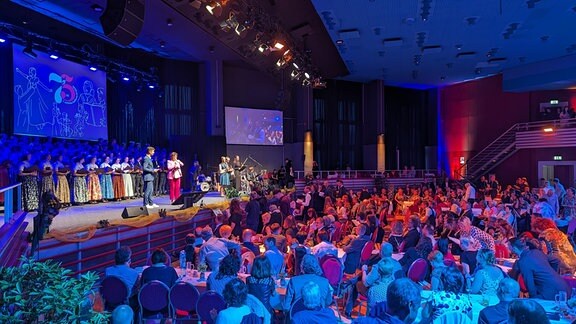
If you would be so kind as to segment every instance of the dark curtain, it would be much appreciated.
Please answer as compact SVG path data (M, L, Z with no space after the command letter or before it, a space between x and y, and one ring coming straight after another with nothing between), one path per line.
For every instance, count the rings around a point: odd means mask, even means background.
M7 42L0 44L0 89L4 89L0 98L0 133L11 134L13 130L14 102L13 104L14 97L13 76L12 51L12 47Z

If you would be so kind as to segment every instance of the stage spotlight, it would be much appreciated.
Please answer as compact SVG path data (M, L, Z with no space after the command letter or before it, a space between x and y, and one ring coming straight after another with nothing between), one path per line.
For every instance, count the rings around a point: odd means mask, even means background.
M310 76L308 72L305 72L304 75L306 79L310 79Z
M125 76L121 78L123 79L121 80L126 81L130 81L130 78L127 76Z
M153 84L149 84L148 87L150 89L154 89L155 87L155 85Z
M294 68L298 70L299 68L299 67L296 62L293 62L292 64Z
M53 53L49 55L50 58L54 60L60 59L59 58L59 56L55 53Z
M220 3L216 1L210 1L206 6L207 11L212 15L218 17L222 14L223 9Z
M284 48L284 44L280 43L281 42L276 42L274 46L274 47L276 50L280 50Z
M263 43L264 44L261 44L258 48L259 52L263 53L269 49L269 46L268 45Z
M29 42L25 48L23 49L23 53L30 57L35 59L37 56L37 54L33 51L33 47L32 43Z
M6 39L5 39L1 37L0 38L0 43L2 43L6 42Z
M94 72L98 70L96 66L90 66L89 69Z

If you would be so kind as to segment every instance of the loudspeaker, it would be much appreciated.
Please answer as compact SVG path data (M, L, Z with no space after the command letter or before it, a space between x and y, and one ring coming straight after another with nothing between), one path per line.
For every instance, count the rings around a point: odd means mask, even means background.
M172 204L173 205L178 205L183 204L183 209L187 208L192 207L194 203L198 202L199 200L203 198L206 193L206 192L201 191L197 191L195 192L190 192L181 194Z
M120 44L126 46L130 44L138 37L143 25L145 13L145 7L144 0L107 0L106 8L100 17L100 21L105 35Z
M147 208L142 206L142 207L125 207L122 213L122 218L126 219L127 218L131 218L140 216L145 215L149 215L148 210Z

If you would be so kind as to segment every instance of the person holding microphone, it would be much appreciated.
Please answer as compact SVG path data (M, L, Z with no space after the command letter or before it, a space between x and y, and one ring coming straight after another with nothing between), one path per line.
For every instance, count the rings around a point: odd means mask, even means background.
M174 152L170 153L170 158L167 162L167 166L168 172L167 176L169 185L169 192L171 204L177 199L180 194L180 185L181 179L183 174L181 168L184 164L178 159L178 153Z

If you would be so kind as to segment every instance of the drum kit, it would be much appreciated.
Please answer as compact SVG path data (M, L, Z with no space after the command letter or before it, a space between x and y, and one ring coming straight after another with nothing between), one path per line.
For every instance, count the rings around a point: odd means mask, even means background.
M242 164L240 175L240 182L241 186L240 191L246 193L251 192L253 186L259 183L261 186L263 183L263 175L267 173L267 170L262 170L260 175L253 166L247 168L243 167L248 159L252 160L253 162L261 167L264 167L260 163L250 156ZM195 190L204 192L213 191L218 191L218 185L217 180L219 176L218 172L214 172L212 177L201 174L197 176L196 181L196 186Z
M196 180L196 191L208 192L209 191L216 191L216 187L214 183L213 185L212 177L204 175L205 174L199 174Z

